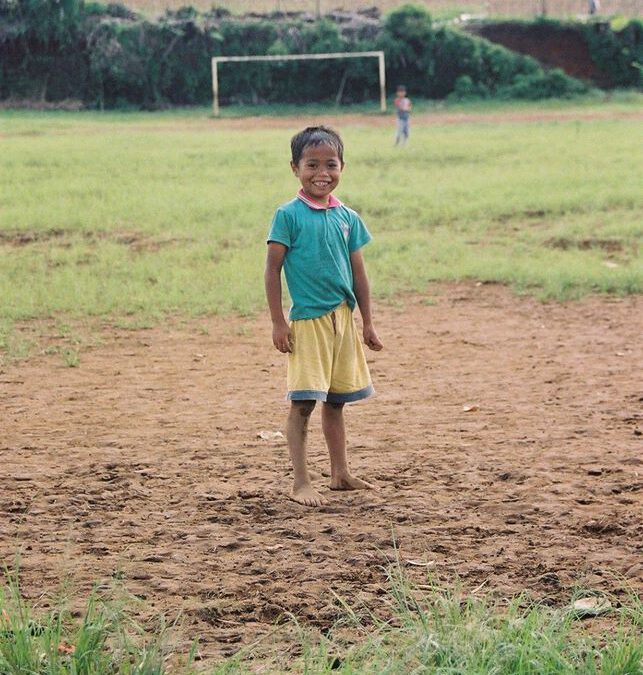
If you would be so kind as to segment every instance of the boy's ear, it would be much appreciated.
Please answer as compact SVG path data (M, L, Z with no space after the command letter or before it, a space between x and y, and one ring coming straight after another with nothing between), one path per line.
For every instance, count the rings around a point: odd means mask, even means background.
M294 175L297 176L298 176L298 169L297 164L295 164L291 159L290 163L291 169Z

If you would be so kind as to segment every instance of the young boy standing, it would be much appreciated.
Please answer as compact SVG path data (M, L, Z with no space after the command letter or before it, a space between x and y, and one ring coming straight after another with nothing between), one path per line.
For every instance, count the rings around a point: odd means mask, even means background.
M395 145L401 144L404 145L408 139L409 135L410 114L412 107L411 101L408 97L405 85L398 85L396 91L396 96L394 100L394 104L396 109L397 125L397 130L396 134Z
M305 128L291 139L291 169L302 185L297 197L276 210L269 233L265 280L266 293L273 326L273 345L283 353L288 353L288 400L292 401L287 423L287 440L294 473L292 499L307 506L319 506L328 502L312 485L306 463L306 438L309 419L317 401L322 401L322 428L329 452L331 468L330 488L334 490L370 489L374 486L352 475L348 467L343 409L345 404L369 397L373 392L369 371L353 318L353 309L357 303L362 317L364 342L372 351L383 349L372 322L369 285L361 249L372 238L360 217L332 194L339 182L344 165L342 139L332 128L318 126ZM283 315L281 276L283 266L292 302L288 323Z

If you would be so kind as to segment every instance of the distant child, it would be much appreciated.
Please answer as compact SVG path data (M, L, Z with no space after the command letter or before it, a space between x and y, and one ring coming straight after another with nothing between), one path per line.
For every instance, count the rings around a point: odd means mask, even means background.
M308 506L319 506L328 502L312 485L306 462L306 438L309 419L318 400L322 402L322 428L330 456L332 490L370 489L374 486L352 475L348 468L343 410L344 404L364 399L374 393L370 375L353 316L354 306L358 305L362 317L364 342L372 351L383 349L372 322L369 285L361 248L372 239L361 218L332 194L339 182L344 165L342 139L333 129L324 126L306 127L291 139L291 169L302 185L295 199L277 208L268 237L268 249L265 273L265 288L273 326L272 337L274 346L282 353L288 353L287 398L291 403L287 424L287 441L294 472L291 499ZM283 266L292 302L288 323L283 315L281 275Z
M397 122L397 129L395 145L401 144L405 144L409 136L409 124L412 105L411 101L407 96L407 91L405 85L398 85L394 102L396 110Z

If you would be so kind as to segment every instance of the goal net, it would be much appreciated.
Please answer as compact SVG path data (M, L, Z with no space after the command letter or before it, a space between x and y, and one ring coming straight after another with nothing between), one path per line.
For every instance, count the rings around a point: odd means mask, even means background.
M278 55L252 56L220 56L212 58L212 74L213 108L214 116L219 116L220 112L219 95L219 84L218 67L220 63L238 62L281 61L335 59L358 58L377 58L379 66L380 106L382 112L386 111L385 59L383 51L369 51L367 52L344 52L313 54Z

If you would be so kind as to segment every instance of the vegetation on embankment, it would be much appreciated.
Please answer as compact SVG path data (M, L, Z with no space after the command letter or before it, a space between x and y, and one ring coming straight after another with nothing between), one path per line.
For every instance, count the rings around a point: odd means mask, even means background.
M220 8L202 13L187 7L152 20L117 4L104 5L80 0L0 0L0 99L55 101L71 99L84 106L99 108L132 107L151 109L177 105L207 104L211 96L210 57L218 55L250 55L385 50L389 91L399 82L404 82L415 97L443 98L449 95L537 99L575 95L586 91L588 85L556 69L546 70L535 60L444 24L436 24L425 8L408 4L382 17L365 14L333 14L318 20L306 15L235 16ZM371 100L379 96L377 63L373 60L351 59L339 61L221 64L221 97L224 102L304 102L340 100L347 103ZM586 35L592 39L592 52L604 65L614 86L633 86L641 59L640 22L635 21L616 32L607 25Z

